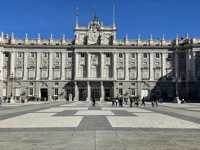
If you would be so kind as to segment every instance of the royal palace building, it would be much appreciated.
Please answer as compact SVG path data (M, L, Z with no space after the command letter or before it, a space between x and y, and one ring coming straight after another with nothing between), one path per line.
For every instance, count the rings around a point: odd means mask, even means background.
M74 30L74 39L67 40L63 34L62 39L54 39L52 33L49 39L42 39L39 33L37 39L30 39L26 33L24 40L15 38L13 33L9 36L1 32L0 43L0 98L9 99L13 102L21 99L28 100L51 100L90 101L92 96L98 100L103 101L108 100L112 97L122 96L127 98L131 96L145 97L147 100L153 93L157 97L161 97L167 101L174 99L174 97L179 97L191 101L200 102L200 38L189 38L188 34L184 37L179 38L177 34L173 40L165 40L164 34L159 40L154 40L151 34L148 40L141 40L140 34L136 40L129 40L127 34L123 40L116 39L116 34L117 30L114 23L110 26L105 26L100 22L95 14L92 20L87 26L79 26L77 20Z

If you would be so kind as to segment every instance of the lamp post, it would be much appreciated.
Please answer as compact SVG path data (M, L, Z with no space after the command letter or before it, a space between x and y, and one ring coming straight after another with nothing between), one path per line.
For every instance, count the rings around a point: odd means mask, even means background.
M177 74L176 74L174 78L176 87L176 95L174 99L174 102L179 103L181 102L178 95L179 95L178 92L178 83L180 80L180 79Z
M10 99L10 103L15 103L14 96L13 88L14 82L14 76L13 71L10 76L11 86L11 90Z

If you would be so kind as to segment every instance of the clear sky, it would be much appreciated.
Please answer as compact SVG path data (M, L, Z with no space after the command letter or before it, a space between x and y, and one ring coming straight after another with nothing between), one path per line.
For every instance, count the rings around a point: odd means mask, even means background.
M67 39L73 39L74 37L73 29L75 25L76 7L78 6L79 25L83 26L87 26L89 21L92 19L95 8L99 21L103 22L103 25L108 26L112 25L113 15L113 3L115 7L115 21L117 29L117 39L123 39L127 33L130 40L131 39L137 39L137 35L140 34L142 39L149 39L149 35L153 33L153 39L161 38L162 34L165 33L165 39L175 39L177 33L179 37L183 36L187 33L189 33L189 37L200 37L200 0L1 0L0 3L0 31L10 35L13 31L16 38L24 38L27 32L29 38L37 38L37 34L40 33L42 38L49 38L51 33L53 34L53 38L57 39L61 39L63 33L65 34Z

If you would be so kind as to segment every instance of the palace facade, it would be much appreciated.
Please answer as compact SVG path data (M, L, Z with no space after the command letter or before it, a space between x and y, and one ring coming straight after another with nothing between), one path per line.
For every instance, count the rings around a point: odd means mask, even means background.
M200 97L200 38L189 38L188 33L184 38L177 35L174 40L165 40L164 34L159 40L153 40L152 34L148 40L142 40L138 34L138 39L134 40L129 40L127 35L123 40L116 39L116 27L114 22L112 26L105 26L100 22L95 14L92 20L87 26L79 26L77 22L74 29L75 38L67 41L64 34L60 40L54 39L52 34L49 39L42 39L38 33L38 39L30 39L26 33L24 40L15 38L13 33L9 36L2 33L0 39L0 97L6 99L10 98L13 102L21 99L30 100L36 99L41 100L54 100L54 99L74 101L90 101L92 96L98 100L103 101L107 100L111 97L124 96L122 97L136 96L148 98L153 92L157 97L161 97L165 100L170 100L177 96L185 99L189 101L199 101Z

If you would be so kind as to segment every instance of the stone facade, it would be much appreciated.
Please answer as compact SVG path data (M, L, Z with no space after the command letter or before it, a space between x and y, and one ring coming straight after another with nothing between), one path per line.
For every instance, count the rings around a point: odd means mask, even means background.
M148 98L153 93L158 97L162 97L166 100L170 100L177 96L192 101L198 101L200 97L200 38L189 38L187 33L185 38L181 37L180 40L177 35L175 40L166 40L163 34L162 39L154 40L151 34L149 40L142 40L138 34L138 40L129 40L128 35L122 40L116 39L116 28L114 22L112 26L103 26L100 22L95 14L91 22L86 26L79 26L77 23L74 29L75 38L71 40L66 40L65 35L59 40L53 39L52 33L49 39L42 39L38 33L38 39L29 39L27 33L24 39L15 39L13 32L10 37L2 33L0 39L0 97L8 98L32 100L34 99L43 100L47 100L60 99L58 100L90 101L92 96L101 101L107 100L111 97L124 96L122 97L136 96Z

